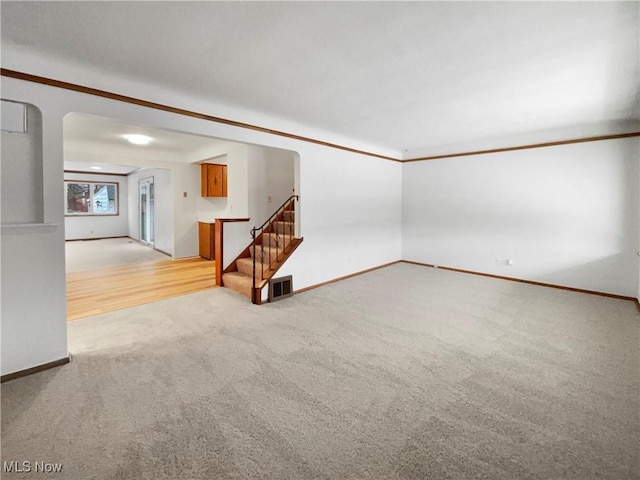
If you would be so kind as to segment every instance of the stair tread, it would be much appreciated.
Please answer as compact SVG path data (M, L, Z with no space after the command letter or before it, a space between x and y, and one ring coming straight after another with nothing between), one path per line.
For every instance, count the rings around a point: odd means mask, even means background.
M238 271L234 271L232 272L228 272L223 274L223 278L230 277L232 277L241 280L247 279L251 281L252 277Z
M254 261L253 257L245 257L247 258L243 258L237 259L236 263L240 262L240 263L253 266ZM268 263L268 259L264 260L266 261L261 261L257 258L255 262L257 269L263 263L266 267ZM276 263L275 260L272 260L271 264Z
M272 258L282 251L282 249L275 246L271 246L263 244L259 244L254 247L250 247L250 252L253 257L254 253L254 249L259 254L264 253L265 257L269 256L270 251Z

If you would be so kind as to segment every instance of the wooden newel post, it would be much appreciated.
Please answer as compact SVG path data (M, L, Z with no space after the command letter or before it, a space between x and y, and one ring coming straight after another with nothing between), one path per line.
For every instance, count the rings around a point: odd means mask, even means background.
M214 256L216 264L215 267L215 284L219 286L223 286L222 279L223 270L224 268L223 263L224 259L223 254L223 228L224 222L220 219L215 219L214 232L214 246L215 252Z

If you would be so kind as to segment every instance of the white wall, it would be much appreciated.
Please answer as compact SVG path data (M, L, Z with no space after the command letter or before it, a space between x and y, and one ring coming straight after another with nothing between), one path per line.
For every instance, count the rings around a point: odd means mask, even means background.
M226 266L248 245L251 239L249 232L252 227L261 225L284 201L292 195L294 187L295 160L296 154L290 151L253 145L226 144L199 154L208 162L228 165L228 198L198 198L198 221L212 222L217 218L249 218L248 222L225 224L224 264ZM270 204L267 200L267 193L273 197Z
M108 151L102 152L92 152L92 160L99 163L125 164L131 166L136 166L146 169L158 169L170 176L171 187L172 217L164 216L161 220L165 219L173 225L173 233L165 235L161 234L161 240L171 237L171 246L161 243L165 248L157 247L176 258L192 257L198 255L197 204L200 193L200 166L183 162L179 156L174 161L140 157L123 157ZM139 235L137 221L132 215L137 215L137 191L135 195L129 198L130 209L129 216L129 235L137 239ZM71 161L84 161L87 152L65 151L65 159ZM168 197L163 194L161 198L168 201ZM130 193L132 188L130 183L129 188Z
M589 143L493 155L401 164L288 138L151 109L2 76L3 97L34 104L42 113L43 223L34 225L2 227L2 375L62 358L66 353L66 310L63 224L64 220L62 122L66 113L79 112L119 119L129 122L294 151L298 154L297 190L300 194L301 234L306 239L280 272L293 275L296 290L400 259L414 260L633 296L638 290L638 266L634 255L638 245L638 139ZM174 201L174 257L197 253L198 202L200 186L198 165L154 162L152 158L137 165L171 169ZM215 115L220 112L215 105L169 91L112 79L109 90ZM74 82L97 87L101 77L83 76L80 69ZM57 70L49 65L46 75L63 79L68 72L63 64ZM513 267L495 266L495 258L513 258ZM309 136L333 141L330 136L307 130ZM38 62L12 66L25 72ZM226 115L241 121L247 117L225 110ZM246 229L246 224L233 224L232 230ZM270 118L260 118L260 123L271 127ZM33 302L33 291L39 292L38 302ZM295 125L287 124L285 130L295 131Z
M492 154L404 164L402 188L403 196L403 259L634 297L638 291L638 263L635 253L638 246L639 217L638 186L639 138L629 138ZM513 266L498 265L497 260L513 260Z
M6 119L4 110L2 117L3 130L1 136L1 149L0 162L2 199L1 206L2 224L15 223L43 222L44 211L43 184L42 133L42 116L40 111L36 106L2 101L4 109L7 104L10 112L16 110ZM14 133L12 125L4 125L12 121L20 126L20 122L26 123L26 131L22 133Z
M224 144L195 154L197 171L197 213L198 221L213 223L216 218L249 218L248 153L248 146L243 144ZM227 165L227 198L202 197L200 193L200 180L201 176L200 165L203 161ZM248 244L250 237L248 233L250 223L240 222L238 223L227 223L224 228L225 242L224 241L223 267L227 266Z
M173 256L174 252L174 190L172 182L172 171L167 169L146 168L128 175L128 201L129 205L128 226L128 236L136 240L140 240L139 198L138 193L139 181L152 177L154 181L154 248Z
M248 145L226 144L200 153L194 163L197 167L198 190L197 195L197 213L198 221L207 222L212 222L217 218L247 217L249 212L248 195L248 185L247 181L248 175L247 165L248 159ZM228 196L224 198L202 197L200 193L200 166L202 162L223 164L227 165L227 186Z
M61 223L52 223L9 225L2 225L1 259L2 257L1 276L2 301L1 306L2 331L1 340L1 375L58 360L67 357L64 244L64 232Z
M2 321L1 350L2 354L1 369L2 375L67 357L64 246L64 230L62 226L63 188L53 189L43 183L44 177L62 179L62 156L55 149L50 151L61 132L61 124L43 131L42 112L31 104L27 108L27 133L2 133L1 173L2 177L1 199L2 209L0 285L1 289L0 315ZM47 164L43 163L43 149L49 152ZM12 98L4 92L3 96Z
M116 175L99 175L83 173L72 173L64 172L64 180L70 180L118 183L118 205L119 211L118 215L92 216L65 216L65 236L66 240L97 238L102 238L124 236L128 236L129 227L128 223L129 209L129 203L128 180L126 176Z
M279 276L293 274L295 290L401 259L401 164L384 160L329 149L324 151L310 147L300 149L300 185L295 187L300 193L300 214L301 234L305 240L279 272Z
M296 288L302 288L400 259L401 164L289 138L183 116L6 77L1 77L3 97L32 103L42 110L44 135L43 180L44 198L52 200L45 203L44 220L61 223L64 219L63 202L62 122L66 113L77 112L119 119L123 121L293 151L299 154L299 190L301 194L300 210L305 241L287 265L288 272L293 274ZM43 301L33 303L31 295L17 296L6 309L3 300L2 341L12 342L12 349L2 350L2 374L24 369L60 358L60 352L66 351L64 240L61 227L47 242L47 258L36 258L31 255L32 244L43 240L34 232L23 232L24 240L5 244L3 231L3 276L18 275L20 270L29 271L34 278L54 282ZM133 164L171 169L174 195L174 257L186 256L191 250L197 255L197 201L200 189L199 166L191 164L155 163L150 159ZM216 106L157 88L139 90L126 81L115 81L109 88L122 94L147 98L152 95L165 104L216 114ZM22 338L24 318L33 318L29 331L44 333L29 337L28 341ZM59 70L48 72L51 77L64 78L68 71L62 64ZM111 163L133 163L108 158L110 153L104 152L104 156L93 160ZM312 136L332 141L321 132L311 132ZM13 68L29 71L32 63ZM75 83L88 83L80 74ZM15 262L5 262L6 257L20 259ZM262 124L270 124L270 119L262 118ZM240 111L235 118L243 119ZM356 143L355 147L370 148ZM238 228L247 228L243 222Z
M294 159L296 155L292 152L263 147L249 146L248 151L249 215L253 224L258 227L271 216L278 207L294 193ZM271 195L271 203L268 202L268 195Z
M31 110L42 123L29 130L35 134L30 140L11 142L10 155L5 155L5 135L3 135L1 202L3 209L1 235L1 375L62 359L67 356L66 321L66 295L64 253L64 203L61 111L43 104L38 93L28 95L3 89L3 98L29 103L27 97L45 108ZM5 215L4 209L16 202L25 202L14 210L15 216ZM12 193L23 190L23 196ZM28 167L23 162L33 162Z

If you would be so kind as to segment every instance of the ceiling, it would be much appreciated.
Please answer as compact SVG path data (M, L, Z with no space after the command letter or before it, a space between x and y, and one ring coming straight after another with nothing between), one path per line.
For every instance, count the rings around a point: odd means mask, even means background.
M70 113L63 120L65 170L98 173L128 174L145 167L160 166L165 162L193 163L206 158L207 152L229 148L234 143L209 137L189 134L159 128L133 124L107 118L77 113ZM152 139L148 145L134 145L123 136L131 134L144 135Z
M69 161L64 160L64 168L65 172L73 172L84 173L84 172L96 174L106 174L127 175L135 172L139 170L139 167L135 166L110 164L99 162L91 162Z
M479 145L493 146L534 137L544 141L560 140L568 135L621 133L636 129L640 121L640 2L158 2L1 2L3 67L11 68L9 52L31 52L210 99L220 104L242 107L401 152L406 156Z

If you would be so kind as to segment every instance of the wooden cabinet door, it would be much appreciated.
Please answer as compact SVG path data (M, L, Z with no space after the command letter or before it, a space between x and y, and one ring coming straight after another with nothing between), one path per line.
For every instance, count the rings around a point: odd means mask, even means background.
M221 173L222 187L222 197L227 197L227 166L225 165L221 165L222 169Z
M208 164L201 164L201 197L205 197L209 196L208 191Z
M214 258L214 224L199 222L199 255L203 258L213 260Z
M227 197L227 166L218 164L209 164L205 163L201 165L201 196L206 197Z
M217 197L223 197L223 170L222 165L212 165L208 165L208 196Z

